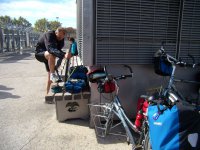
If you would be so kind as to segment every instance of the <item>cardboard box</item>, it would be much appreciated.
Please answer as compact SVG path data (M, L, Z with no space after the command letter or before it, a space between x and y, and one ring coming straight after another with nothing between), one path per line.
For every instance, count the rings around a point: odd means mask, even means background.
M68 119L72 119L76 118L87 119L89 118L89 112L88 101L90 97L90 92L83 92L76 94L64 93L66 94L60 93L56 96L55 95L56 112L57 120L60 122L64 121Z

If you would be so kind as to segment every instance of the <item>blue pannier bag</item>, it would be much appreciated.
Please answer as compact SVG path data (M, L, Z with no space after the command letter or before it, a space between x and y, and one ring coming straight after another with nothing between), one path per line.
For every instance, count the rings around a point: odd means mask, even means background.
M150 142L153 150L200 150L200 115L198 111L192 106L187 105L183 104L179 101L177 104L172 107L171 108L161 104L155 105L149 105L148 110L149 133L150 138Z
M67 81L65 84L65 88L66 92L72 93L76 94L74 93L79 93L85 88L86 84L84 80L80 80L76 81Z

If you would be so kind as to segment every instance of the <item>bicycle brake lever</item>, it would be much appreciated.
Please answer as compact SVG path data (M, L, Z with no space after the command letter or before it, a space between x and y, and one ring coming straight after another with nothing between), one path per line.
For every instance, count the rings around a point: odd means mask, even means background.
M192 59L193 63L194 64L195 64L195 60L193 56L190 54L187 55Z
M126 66L129 70L133 78L133 74L132 69L130 66L126 65L124 65L125 68Z

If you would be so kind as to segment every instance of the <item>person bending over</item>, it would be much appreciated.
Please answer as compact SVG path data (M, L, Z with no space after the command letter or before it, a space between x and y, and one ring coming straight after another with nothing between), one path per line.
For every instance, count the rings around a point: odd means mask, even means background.
M40 36L40 37L36 46L35 58L39 61L44 63L47 71L48 73L47 87L46 92L46 96L49 92L50 88L52 82L57 82L59 78L58 77L55 73L55 65L56 57L60 59L67 58L65 59L70 59L71 55L62 51L61 49L64 47L64 39L66 31L66 29L62 27L58 27L56 31L49 31Z

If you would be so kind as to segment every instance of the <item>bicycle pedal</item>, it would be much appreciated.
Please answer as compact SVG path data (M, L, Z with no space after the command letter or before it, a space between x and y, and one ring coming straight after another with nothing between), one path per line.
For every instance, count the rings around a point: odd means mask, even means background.
M137 146L133 147L133 150L142 150L142 148L143 150L142 145L135 145Z
M57 80L56 83L59 83L64 81L61 79Z
M130 145L130 140L128 136L127 139L127 144Z

